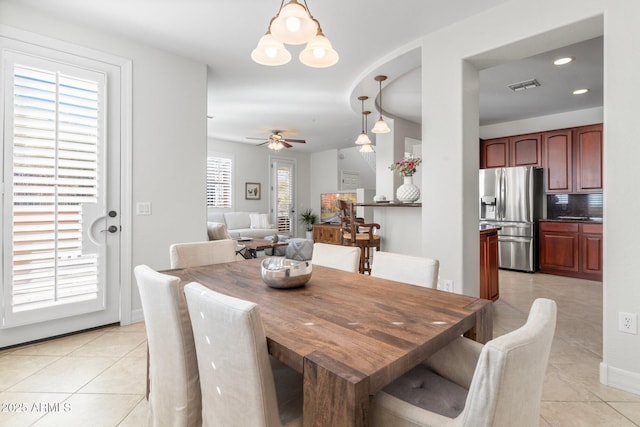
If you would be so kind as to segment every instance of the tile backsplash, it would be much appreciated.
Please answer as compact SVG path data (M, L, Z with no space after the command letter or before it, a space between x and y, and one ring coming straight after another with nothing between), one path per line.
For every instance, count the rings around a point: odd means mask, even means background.
M603 214L603 198L601 193L595 193L591 194L547 194L547 219L555 219L561 216L570 216L596 218L602 218Z

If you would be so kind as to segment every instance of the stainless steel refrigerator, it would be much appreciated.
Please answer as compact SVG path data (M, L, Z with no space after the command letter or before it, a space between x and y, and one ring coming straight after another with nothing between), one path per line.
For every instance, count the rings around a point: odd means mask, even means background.
M542 206L542 170L529 166L525 167L499 168L480 170L479 181L479 200L480 224L492 224L502 228L498 233L499 251L499 267L509 269L532 272L537 270L538 257L537 234L537 223L541 216Z

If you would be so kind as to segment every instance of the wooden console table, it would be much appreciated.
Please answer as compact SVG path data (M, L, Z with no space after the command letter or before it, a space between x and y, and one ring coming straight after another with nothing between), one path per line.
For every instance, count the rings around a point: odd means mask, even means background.
M338 245L342 245L341 226L338 224L314 224L313 231L313 238L314 242L319 243L325 243Z

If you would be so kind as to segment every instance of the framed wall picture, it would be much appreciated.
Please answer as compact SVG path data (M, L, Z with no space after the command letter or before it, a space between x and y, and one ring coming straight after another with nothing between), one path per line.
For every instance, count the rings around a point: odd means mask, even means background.
M259 183L246 182L245 185L245 199L250 200L260 200L261 196L261 184Z

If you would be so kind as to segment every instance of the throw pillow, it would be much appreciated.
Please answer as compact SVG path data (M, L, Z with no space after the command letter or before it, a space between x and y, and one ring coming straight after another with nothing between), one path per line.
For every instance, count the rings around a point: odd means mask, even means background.
M253 213L250 214L251 224L251 228L254 229L266 229L270 228L269 218L267 214Z
M224 223L208 222L207 225L207 229L209 240L216 240L231 239L227 231L226 225Z

